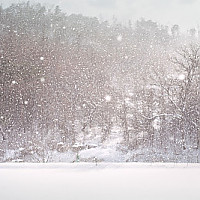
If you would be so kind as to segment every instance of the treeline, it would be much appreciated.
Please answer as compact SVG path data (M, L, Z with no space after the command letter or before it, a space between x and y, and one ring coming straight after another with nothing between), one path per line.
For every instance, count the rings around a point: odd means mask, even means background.
M191 161L196 161L193 154L198 155L200 146L199 120L200 116L199 71L200 53L196 31L190 29L188 37L182 36L177 25L169 28L148 20L143 19L127 26L123 26L115 21L113 23L101 22L97 19L74 14L67 16L58 6L50 10L39 4L32 4L28 3L13 4L7 8L0 7L0 103L0 157L2 161L7 149L15 149L24 148L27 154L37 154L45 162L45 152L49 150L56 150L61 143L66 152L76 143L81 134L86 136L93 127L99 127L101 131L101 142L105 141L114 126L120 127L125 139L119 148L124 151L144 151L144 155L150 152L163 154L171 153L171 160L175 154L182 156L186 154L192 155ZM180 49L181 43L194 43Z

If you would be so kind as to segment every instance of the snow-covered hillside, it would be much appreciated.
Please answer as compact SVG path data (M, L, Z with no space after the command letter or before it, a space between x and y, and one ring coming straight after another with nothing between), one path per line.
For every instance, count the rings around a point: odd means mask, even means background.
M171 149L158 149L145 146L138 147L137 149L129 149L128 146L123 143L123 131L120 127L114 126L111 130L109 135L102 141L101 136L101 130L97 127L91 129L88 134L84 137L81 132L77 136L77 142L70 148L66 148L66 144L61 142L56 144L56 150L44 149L41 147L34 146L33 144L24 148L6 150L4 156L0 160L0 162L31 162L35 163L42 162L50 163L55 162L64 162L68 163L77 162L129 162L157 162L188 163L200 163L200 152L198 149L194 149L190 148L179 152L175 152L173 147L173 145Z

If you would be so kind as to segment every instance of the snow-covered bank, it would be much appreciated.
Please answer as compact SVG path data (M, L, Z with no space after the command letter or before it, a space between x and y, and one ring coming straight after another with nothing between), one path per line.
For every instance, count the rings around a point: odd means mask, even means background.
M74 163L0 163L0 170L5 169L14 169L18 170L27 169L38 169L36 170L43 169L48 169L46 170L55 169L64 169L68 170L73 169L81 170L85 169L90 170L96 170L101 169L99 170L110 169L114 169L112 170L121 169L127 169L146 168L150 169L157 168L164 168L162 169L171 168L175 168L173 169L179 168L181 169L188 168L186 169L195 168L200 170L200 164L198 163L158 163L160 162L150 163L131 162L123 163L116 163L102 162L95 164L97 163L91 162L76 162Z
M68 164L62 163L31 164L27 163L2 163L0 166L0 199L5 200L67 200L112 200L110 199L119 200L134 200L180 200L200 200L200 186L199 182L200 178L200 164L185 164L150 163L146 164L140 163L98 163L98 166L94 163L72 163Z

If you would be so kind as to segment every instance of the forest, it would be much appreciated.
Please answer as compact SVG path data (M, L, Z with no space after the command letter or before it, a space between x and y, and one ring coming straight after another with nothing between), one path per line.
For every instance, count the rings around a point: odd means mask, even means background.
M78 14L67 15L59 6L50 9L38 3L34 4L26 3L13 4L6 8L0 7L0 162L51 162L60 161L73 162L78 160L85 162L95 161L138 162L200 162L200 31L193 28L184 33L180 32L180 27L176 24L171 27L161 25L151 20L141 19L134 22L129 21L128 25L122 25L114 16L112 22L104 21L94 17L88 17ZM61 154L64 159L57 159Z

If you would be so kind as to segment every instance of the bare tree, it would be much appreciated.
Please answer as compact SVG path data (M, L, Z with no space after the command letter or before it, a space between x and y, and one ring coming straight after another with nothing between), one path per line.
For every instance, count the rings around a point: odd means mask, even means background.
M188 47L184 47L178 51L176 57L172 58L171 60L174 65L174 74L172 74L166 79L161 78L157 72L157 86L159 86L162 92L165 97L164 102L166 102L162 106L166 107L164 110L168 111L153 117L162 117L162 120L168 120L167 126L170 131L177 136L180 136L179 142L181 145L183 150L190 146L194 148L199 148L199 142L200 138L199 133L199 104L200 100L199 89L200 53L200 47L197 45L191 45ZM175 142L175 136L174 138L174 143ZM196 143L194 146L194 142Z

